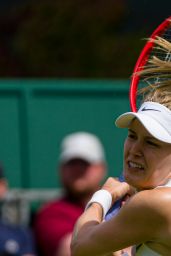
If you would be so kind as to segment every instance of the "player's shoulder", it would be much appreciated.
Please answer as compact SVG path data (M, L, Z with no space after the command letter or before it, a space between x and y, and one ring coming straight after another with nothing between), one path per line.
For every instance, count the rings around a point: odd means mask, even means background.
M146 190L141 191L137 193L131 198L130 203L131 206L136 208L143 212L143 211L147 211L149 214L154 212L154 210L156 214L157 212L161 214L167 214L167 210L171 207L171 188L161 187L162 188L158 188Z
M158 188L150 189L143 190L141 191L136 193L134 197L134 200L137 200L142 199L139 201L145 202L143 203L148 202L149 202L149 200L155 203L159 201L159 199L163 201L164 203L165 201L167 202L171 200L171 188L167 187L156 187Z

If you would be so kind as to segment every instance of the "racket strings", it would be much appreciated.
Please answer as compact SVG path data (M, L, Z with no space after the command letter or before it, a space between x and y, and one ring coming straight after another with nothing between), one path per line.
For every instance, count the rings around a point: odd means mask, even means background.
M149 58L146 64L143 68L143 75L148 74L148 76L151 72L153 77L155 75L157 74L158 75L169 74L171 70L171 42L164 40L166 39L164 39L159 37L155 37L158 39L151 39L149 40L155 44L153 48L150 53ZM171 41L171 34L170 36L170 41Z
M139 95L139 104L141 104L147 96L147 94L150 94L155 92L153 91L162 86L168 93L167 87L170 86L171 88L171 80L170 82L171 74L171 28L169 27L162 36L157 36L154 38L150 38L149 41L153 46L148 56L148 59L145 65L141 67L139 67L139 71L137 71L135 75L139 74L139 82L137 95Z

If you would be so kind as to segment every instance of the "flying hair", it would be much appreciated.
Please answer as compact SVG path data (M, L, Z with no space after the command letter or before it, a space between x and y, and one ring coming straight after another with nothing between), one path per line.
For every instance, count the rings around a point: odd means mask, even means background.
M157 102L164 105L170 109L171 109L171 42L170 42L165 39L158 36L154 37L156 38L152 38L148 39L148 41L154 44L154 49L145 66L141 67L140 70L133 74L133 76L139 75L141 80L143 80L143 83L146 83L146 86L138 90L138 95L142 98L142 102L146 101L150 101Z

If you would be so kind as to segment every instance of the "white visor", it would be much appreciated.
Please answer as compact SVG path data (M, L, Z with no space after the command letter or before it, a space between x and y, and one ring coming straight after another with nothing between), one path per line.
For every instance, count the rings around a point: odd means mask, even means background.
M154 137L159 140L167 143L171 143L171 111L166 107L156 102L144 102L141 106L138 112L127 112L121 115L116 119L115 123L117 127L122 128L128 128L131 122L134 118L137 118L150 134Z

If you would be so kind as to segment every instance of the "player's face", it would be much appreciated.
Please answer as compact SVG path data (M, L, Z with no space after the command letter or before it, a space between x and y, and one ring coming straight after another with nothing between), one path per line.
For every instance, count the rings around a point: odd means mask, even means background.
M151 135L148 132L138 120L134 119L130 125L128 131L128 135L125 141L124 148L124 175L128 183L140 190L142 189L151 188L164 184L171 176L171 144L165 143L160 141L156 139Z

